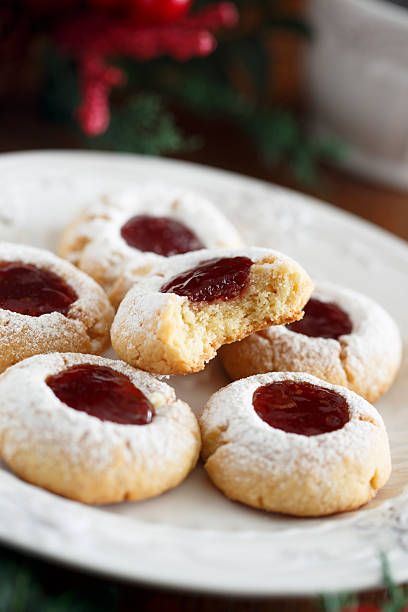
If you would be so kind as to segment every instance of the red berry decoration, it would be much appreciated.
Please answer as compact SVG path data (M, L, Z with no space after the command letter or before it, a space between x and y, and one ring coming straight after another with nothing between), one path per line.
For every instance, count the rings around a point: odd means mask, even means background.
M132 19L141 25L164 23L174 22L186 16L192 4L192 0L128 0L131 10Z
M77 118L84 132L90 136L96 136L103 133L108 127L110 118L109 103L109 94L112 88L123 84L127 78L120 69L108 65L106 59L125 56L140 62L164 55L168 56L178 61L185 61L193 57L205 57L216 48L216 40L213 33L222 28L232 28L238 23L238 13L235 5L230 2L216 2L200 9L190 16L188 12L193 0L87 0L89 9L86 14L62 22L55 32L56 41L62 52L78 61L80 76L81 103L77 111ZM64 2L77 2L82 0L60 0ZM135 15L135 20L129 18L133 11ZM51 0L38 0L45 3Z

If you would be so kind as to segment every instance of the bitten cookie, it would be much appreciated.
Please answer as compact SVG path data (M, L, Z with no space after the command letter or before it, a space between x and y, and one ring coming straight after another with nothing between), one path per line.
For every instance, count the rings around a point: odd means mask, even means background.
M118 361L88 355L55 353L30 358L10 368L0 376L0 455L7 465L21 478L56 493L82 502L103 504L129 500L139 500L158 495L180 483L195 465L200 449L200 434L196 419L188 405L177 399L172 388L149 374L134 369Z
M351 290L328 283L319 283L305 309L305 314L302 320L287 326L271 327L255 334L235 344L223 347L220 354L225 369L233 379L271 371L298 371L307 372L331 383L346 386L373 403L391 386L400 366L402 349L400 334L394 322L385 310L371 299Z
M261 509L301 516L320 516L355 509L369 501L389 478L391 467L388 439L382 419L374 407L358 395L343 387L329 384L307 374L282 372L258 375L236 381L212 395L199 418L203 441L202 454L207 472L213 483L230 498Z
M202 370L206 362L215 356L218 348L225 343L232 342L269 325L289 322L299 319L312 290L312 284L306 272L293 260L272 250L252 247L238 250L207 250L176 256L154 267L146 278L142 277L128 293L120 305L111 330L112 344L119 357L130 364L155 373L164 374L182 374Z
M0 246L0 371L21 360L35 354L57 351L67 352L102 353L109 344L109 332L114 313L107 297L99 285L72 265L47 251L26 246L2 242Z
M59 254L93 277L108 293L116 307L133 283L140 270L145 273L153 266L170 256L205 248L242 246L242 241L235 229L212 203L196 194L164 186L148 184L136 190L101 198L82 213L64 232L59 247Z

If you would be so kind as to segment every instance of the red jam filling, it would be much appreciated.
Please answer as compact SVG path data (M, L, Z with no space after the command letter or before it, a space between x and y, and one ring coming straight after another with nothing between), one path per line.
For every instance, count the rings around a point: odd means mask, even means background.
M46 380L47 384L61 401L74 409L82 411L103 421L109 421L121 424L132 425L143 425L148 424L152 421L154 414L153 406L146 397L131 381L127 376L109 367L90 364L83 364L73 366L55 375L49 376Z
M248 257L234 257L230 258L213 259L187 271L173 279L161 288L161 292L166 293L174 293L180 296L186 296L191 302L205 302L209 303L219 300L227 301L238 297L245 289L249 282L250 269L253 262Z
M261 386L254 392L252 401L255 411L261 419L273 427L288 432L308 436L317 435L341 429L349 420L349 413L347 401L337 393L319 386L304 382L282 381Z
M76 301L78 297L74 290L60 277L51 271L37 267L31 264L26 264L19 262L0 262L0 308L35 317L54 312L59 312L66 315L72 303Z
M331 338L336 339L343 335L352 333L352 323L347 313L334 303L321 301L316 298L311 298L305 307L304 312L304 318L287 326L291 331L313 337Z
M170 218L145 215L139 215L131 218L121 227L121 235L128 245L144 252L153 252L166 257L177 254L180 254L205 248L203 244L194 233L190 229L180 222Z

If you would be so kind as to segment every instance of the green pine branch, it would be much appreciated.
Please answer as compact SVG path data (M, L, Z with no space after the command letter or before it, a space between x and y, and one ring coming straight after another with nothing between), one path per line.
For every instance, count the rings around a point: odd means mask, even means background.
M159 95L144 93L132 97L113 112L108 130L100 136L88 140L89 146L106 149L154 155L167 154L188 150L194 145L194 140L186 138L178 127L172 114L166 108Z
M285 162L289 164L295 179L302 184L314 184L318 180L318 164L323 161L336 161L346 154L346 147L333 137L311 137L303 127L295 115L289 111L276 108L261 107L253 101L238 93L226 82L221 82L203 66L201 70L191 69L187 74L185 69L177 75L173 73L173 78L166 90L166 95L175 99L180 104L197 113L201 113L209 117L227 117L247 133L254 143L262 160L269 165Z
M0 552L0 612L114 612L118 610L118 590L114 587L105 584L100 580L81 576L78 581L80 585L74 584L70 585L70 575L63 569L55 568L37 560L32 560L12 551L2 548Z
M111 93L111 123L106 133L96 138L85 138L80 132L73 117L79 102L78 78L75 63L66 59L54 49L49 49L46 58L47 79L42 102L43 111L53 120L69 122L88 147L156 155L178 153L198 147L200 139L184 135L178 126L170 107L186 108L194 114L227 119L247 134L254 144L261 159L268 165L284 162L298 182L302 184L315 184L318 179L318 168L321 161L336 161L346 154L346 147L333 138L315 138L304 129L300 120L290 109L268 108L267 97L270 76L273 72L273 59L265 43L269 32L275 30L291 31L303 37L311 35L308 26L304 21L285 14L281 2L268 0L250 0L250 7L257 6L263 18L250 31L238 29L222 34L215 52L206 58L196 58L181 64L168 58L156 58L147 62L137 62L128 58L118 58L115 63L126 73L128 80L126 87ZM252 85L250 95L244 96L234 85L231 76L237 68L243 70ZM249 0L238 0L239 8L245 8ZM194 6L209 4L211 0L203 0Z
M386 600L382 606L375 606L383 612L403 612L408 609L408 591L404 588L396 585L392 577L388 560L385 554L381 553L380 558L384 585L386 589ZM322 596L322 603L324 612L359 612L360 606L363 611L365 608L364 604L359 605L357 595L347 594L334 594Z

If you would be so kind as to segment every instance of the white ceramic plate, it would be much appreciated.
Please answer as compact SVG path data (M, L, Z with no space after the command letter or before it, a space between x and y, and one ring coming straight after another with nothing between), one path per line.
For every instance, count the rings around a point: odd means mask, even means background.
M391 479L374 501L359 511L322 519L298 519L264 513L230 501L213 487L200 466L179 487L154 500L103 507L89 507L59 497L23 482L0 465L0 538L7 543L67 564L128 580L208 592L256 595L316 593L329 590L358 589L378 585L381 579L379 552L386 551L396 580L408 580L408 392L408 361L407 356L394 387L378 404L389 431L394 467ZM211 198L238 227L249 244L273 247L290 255L302 263L315 279L330 279L369 294L385 306L396 319L404 336L408 338L408 249L406 244L373 226L316 200L244 177L189 164L114 154L43 152L0 156L0 238L54 249L62 228L94 194L134 186L148 179L196 189ZM216 359L202 373L173 379L179 395L198 410L212 393L227 381Z

